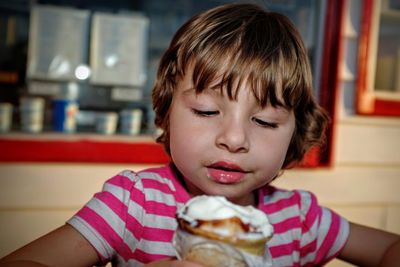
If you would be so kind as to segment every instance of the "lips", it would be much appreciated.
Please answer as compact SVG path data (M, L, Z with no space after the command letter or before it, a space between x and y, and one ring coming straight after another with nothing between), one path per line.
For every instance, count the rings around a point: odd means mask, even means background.
M232 184L237 183L243 180L246 173L248 173L238 166L239 165L232 164L225 162L215 162L207 167L209 176L211 179L219 183L226 184Z

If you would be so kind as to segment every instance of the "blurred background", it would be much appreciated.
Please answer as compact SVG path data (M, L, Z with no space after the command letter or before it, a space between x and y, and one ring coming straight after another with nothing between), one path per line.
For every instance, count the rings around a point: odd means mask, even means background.
M0 257L60 225L77 211L100 187L107 178L126 168L137 170L169 161L161 146L153 141L159 132L154 126L151 99L151 92L159 60L177 29L191 16L216 5L232 2L247 2L256 3L288 16L298 28L307 47L313 72L315 96L332 117L332 122L327 133L328 143L324 149L310 152L302 165L287 171L275 182L278 186L311 190L317 194L320 202L354 221L400 233L400 31L400 0L313 0L299 1L291 0L239 1L207 0L203 1L187 0L120 0L110 1L80 0L20 0L10 1L0 0L0 241ZM336 260L328 266L349 266Z
M174 1L137 1L119 0L114 2L106 1L19 0L10 2L4 1L0 4L1 20L1 33L0 65L2 88L0 92L1 101L11 103L14 108L11 130L26 130L23 125L24 101L28 98L30 105L43 106L43 124L40 130L32 129L29 131L96 132L96 117L102 114L113 114L122 117L121 111L142 110L141 133L150 133L154 131L151 107L151 91L159 59L169 44L172 36L181 25L193 15L216 5L233 1L190 1L186 0ZM299 28L306 43L313 63L319 61L321 42L318 38L323 30L320 21L324 12L319 1L268 1L268 8L287 14ZM56 115L62 99L75 116L69 127L58 127L56 119L64 120ZM117 127L112 133L119 133L124 130ZM39 103L37 98L44 99L44 104ZM262 5L267 5L262 1L257 2Z

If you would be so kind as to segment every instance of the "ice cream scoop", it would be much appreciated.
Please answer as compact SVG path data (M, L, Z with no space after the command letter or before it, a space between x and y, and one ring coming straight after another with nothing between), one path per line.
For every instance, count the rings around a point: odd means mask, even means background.
M233 204L224 197L220 196L197 196L188 201L184 206L179 209L177 213L178 229L175 235L175 245L182 258L195 261L207 266L258 266L257 262L265 263L266 247L267 241L272 237L273 229L265 213L251 206L241 206Z

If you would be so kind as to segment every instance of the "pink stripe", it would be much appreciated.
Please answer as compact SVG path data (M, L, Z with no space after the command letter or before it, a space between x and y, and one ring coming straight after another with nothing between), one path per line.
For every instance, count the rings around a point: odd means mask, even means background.
M109 207L122 221L126 221L125 220L127 213L127 206L117 198L111 193L107 191L103 191L103 192L95 194L95 198L96 198L101 201Z
M140 240L143 231L143 227L139 221L134 217L129 214L126 216L128 216L126 222L126 229L130 232L131 232L134 237L138 240Z
M264 195L265 196L271 195L278 191L283 192L285 192L284 191L273 186L267 185L258 190L261 204L262 203L264 199Z
M276 258L281 256L290 255L295 251L298 251L300 244L299 240L294 240L290 243L284 244L270 247L269 249L271 254L273 258Z
M311 202L308 211L302 224L303 226L302 231L303 233L309 231L310 228L314 225L315 221L316 220L320 220L322 211L320 205L319 207L315 197L316 196L311 195Z
M279 212L283 209L296 205L297 207L299 203L300 203L298 194L294 194L289 197L290 198L279 199L278 201L266 203L262 209L263 210L268 214Z
M307 255L312 252L316 251L317 244L317 240L315 239L309 243L301 248L300 252L300 256L303 257Z
M151 214L162 216L170 217L171 218L175 218L175 216L177 208L176 206L170 206L163 203L152 201L148 201L147 203L146 201L146 205L144 208L146 209L146 213Z
M143 191L135 187L133 187L131 188L130 197L131 201L132 201L136 203L140 206L143 207L144 205L144 201L145 197Z
M131 258L135 259L145 264L149 263L153 261L159 260L170 257L173 255L154 254L150 254L143 251L139 249L137 249L132 253Z
M178 178L176 177L176 173L174 172L172 167L170 163L169 165L163 168L159 168L158 171L162 177L169 177L173 184L176 190L175 193L175 197L178 203L185 203L191 198L189 194L186 190L182 185Z
M148 178L142 177L141 181L142 181L144 188L149 188L158 190L166 194L171 194L172 191L170 187L166 184L160 181L156 180L155 180L152 178Z
M331 222L328 233L327 234L321 246L317 252L317 262L322 261L324 262L328 259L324 259L324 256L329 252L331 248L334 244L339 232L340 226L340 219L338 215L332 212L331 211L332 216L331 218Z
M130 191L134 183L127 177L126 176L118 175L113 177L106 182L107 184L111 184L122 188L128 191Z
M172 241L172 238L175 231L167 229L154 228L144 227L144 232L143 230L142 238L151 241L170 242Z
M297 216L295 216L287 219L281 222L273 224L274 231L276 234L288 232L290 230L296 229L300 229L301 225L300 218Z
M126 261L131 256L131 251L129 247L123 241L120 237L110 226L105 220L94 211L88 207L84 207L78 212L77 216L81 217L85 221L98 232L115 251L118 251L118 254Z
M150 254L137 249L133 253L129 247L120 236L107 224L108 223L94 211L87 207L82 208L77 215L83 219L97 231L116 252L126 261L130 259L136 259L139 261L146 263L168 257L173 255L154 254ZM152 229L148 231L153 231Z

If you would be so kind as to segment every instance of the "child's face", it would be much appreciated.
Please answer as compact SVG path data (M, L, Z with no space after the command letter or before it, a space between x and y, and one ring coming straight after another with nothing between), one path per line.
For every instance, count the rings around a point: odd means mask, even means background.
M170 109L170 148L172 160L184 177L189 191L192 195L204 194L225 196L232 201L244 205L254 204L254 197L252 191L270 182L280 171L295 128L295 120L293 112L280 108L274 108L269 105L263 109L259 106L250 89L243 83L239 90L237 100L230 100L225 94L221 95L219 89L207 89L198 95L195 92L189 70L177 86Z

